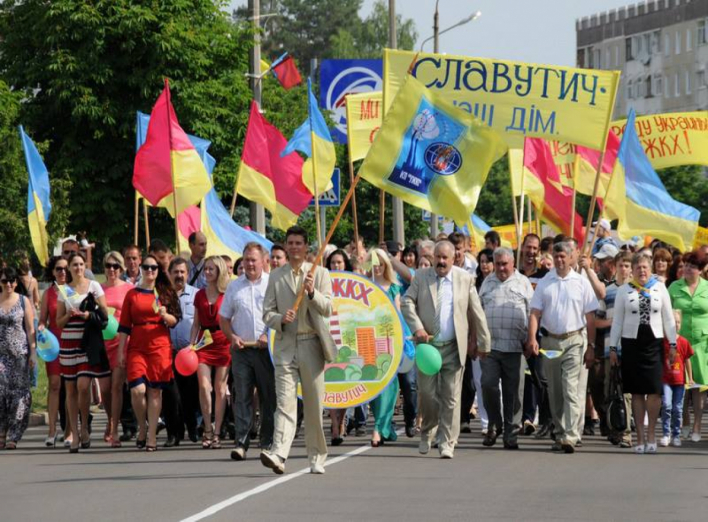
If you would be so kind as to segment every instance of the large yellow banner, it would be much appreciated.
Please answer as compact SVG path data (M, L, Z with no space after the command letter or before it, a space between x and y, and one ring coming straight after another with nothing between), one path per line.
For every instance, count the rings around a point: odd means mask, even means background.
M346 95L347 132L351 161L357 161L365 158L377 132L381 125L382 119L382 91L376 91Z
M698 112L670 113L636 117L635 126L638 136L648 158L655 169L684 165L701 165L708 166L708 112L703 110ZM611 129L620 139L626 126L626 119L612 122Z
M411 63L418 56L411 73L433 92L438 92L451 103L481 119L503 136L510 147L523 148L523 137L538 137L550 140L560 140L598 149L604 148L620 74L616 71L591 70L460 56L419 53L386 49L384 53L384 106L386 111L404 82Z
M697 249L705 245L708 245L708 228L702 227L699 226L694 239L693 248Z

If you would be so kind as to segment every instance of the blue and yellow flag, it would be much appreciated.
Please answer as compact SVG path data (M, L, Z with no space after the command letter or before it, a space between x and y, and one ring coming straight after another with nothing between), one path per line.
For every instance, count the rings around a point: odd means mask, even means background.
M639 140L635 126L635 112L631 110L620 146L606 201L606 216L619 220L617 231L622 239L628 239L636 235L640 236L647 235L660 239L684 251L691 248L696 234L700 212L696 209L673 199L654 170Z
M24 151L27 169L29 174L27 211L30 234L33 246L40 263L45 266L49 259L49 251L48 247L49 239L46 228L46 224L49 218L51 211L49 173L43 161L32 140L25 133L23 128L20 124L19 131Z
M317 101L311 89L311 82L308 78L309 115L307 120L297 129L281 154L281 156L285 156L296 150L301 152L308 157L303 166L302 173L303 183L314 196L315 192L314 176L316 172L317 180L317 191L319 195L332 187L331 179L336 161L335 148L325 120L318 107Z
M428 90L415 77L409 76L387 113L360 171L362 177L377 187L413 205L453 219L458 225L465 225L476 206L479 194L492 164L504 154L507 146L498 134L479 120L443 99L441 95Z

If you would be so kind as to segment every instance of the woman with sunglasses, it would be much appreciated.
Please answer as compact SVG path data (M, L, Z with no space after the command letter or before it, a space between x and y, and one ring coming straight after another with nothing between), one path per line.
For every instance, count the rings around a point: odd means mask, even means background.
M119 341L117 337L105 342L106 350L112 374L111 381L111 409L110 418L103 439L114 448L120 448L121 444L118 433L118 428L123 402L123 385L125 381L125 370L118 363L118 351ZM116 320L120 321L122 306L127 294L133 285L122 280L121 276L125 273L125 264L123 256L118 251L110 251L104 257L104 270L106 281L102 286L105 293L107 307L112 310Z
M91 318L91 312L81 310L81 305L91 294L103 313L108 314L104 292L99 283L85 277L86 265L83 254L75 253L68 258L71 280L68 284L56 287L59 291L57 310L57 326L61 329L59 362L60 360L61 376L65 381L67 406L72 433L70 453L78 453L79 445L84 449L90 448L89 413L91 394L91 379L98 379L102 397L110 396L110 367L104 350L99 353L99 361L95 363L90 362L89 355L82 346L86 322ZM79 413L81 420L81 433L79 437ZM105 407L109 416L110 404Z
M14 450L28 425L31 406L30 373L37 363L36 358L34 334L34 309L29 299L15 292L18 276L14 268L3 268L0 272L0 449Z
M199 361L198 372L199 394L204 426L202 445L204 449L221 449L220 433L225 411L227 380L231 362L230 343L219 327L218 315L229 280L227 266L220 256L209 256L204 263L204 271L207 287L197 292L194 303L195 311L191 337L192 344L196 344L204 335L207 330L211 333L213 343L197 351ZM214 430L211 423L212 411L212 388L215 396L214 413ZM214 380L212 384L212 368L214 368Z
M57 324L57 317L58 295L57 285L66 285L70 278L67 260L60 256L54 256L49 260L45 274L45 280L51 283L50 287L43 293L40 306L40 314L38 328L39 333L46 328L59 340L61 336L61 329ZM65 414L65 399L62 394L61 368L59 358L45 364L48 378L47 403L49 426L48 436L45 440L45 447L55 447L57 438L56 427L57 416L62 416L61 423L64 429L64 436L65 444L71 444L71 430L68 418Z
M141 267L141 284L129 290L122 305L119 330L118 366L126 369L128 383L131 393L131 403L138 422L137 448L152 452L157 450L157 424L162 405L162 389L166 388L173 378L172 365L172 351L169 329L175 326L182 316L177 295L167 276L161 269L156 256L148 255L143 260Z

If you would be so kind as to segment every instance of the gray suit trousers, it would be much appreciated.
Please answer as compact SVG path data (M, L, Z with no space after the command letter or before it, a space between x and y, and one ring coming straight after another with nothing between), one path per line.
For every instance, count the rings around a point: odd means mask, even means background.
M522 412L523 386L522 387L523 377L522 352L502 352L492 350L481 362L482 373L481 380L484 404L489 418L489 430L496 429L500 431L503 426L503 438L505 442L516 443L521 422ZM498 387L501 380L501 395Z

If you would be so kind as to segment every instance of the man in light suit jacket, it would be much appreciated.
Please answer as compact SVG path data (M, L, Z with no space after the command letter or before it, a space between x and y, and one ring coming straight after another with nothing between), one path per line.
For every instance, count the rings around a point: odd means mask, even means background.
M454 266L455 249L451 242L441 241L435 246L433 267L418 271L401 304L402 312L418 343L430 343L438 349L442 357L442 367L438 375L428 376L418 371L420 410L422 417L420 453L427 454L437 433L440 458L452 459L460 428L460 399L463 371L467 354L475 358L478 352L487 353L490 349L490 337L485 317L471 275L464 270Z
M274 354L277 408L275 412L273 442L271 449L262 451L260 456L262 464L279 474L284 473L284 463L288 456L296 430L297 406L297 385L299 380L302 386L306 432L305 442L312 474L323 474L328 449L322 425L322 407L324 396L324 363L333 361L336 355L336 347L330 333L328 317L332 314L332 289L329 271L319 266L311 274L312 264L304 262L308 246L307 232L299 226L292 226L286 233L286 248L289 262L271 272L264 300L263 315L265 324L276 332ZM296 312L293 307L303 286L305 294Z

